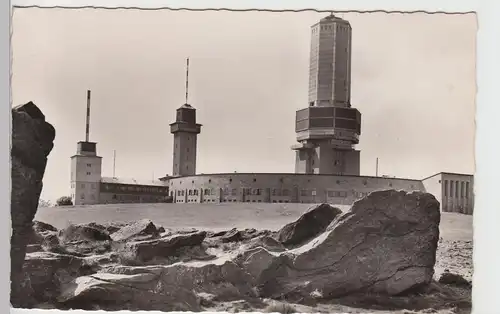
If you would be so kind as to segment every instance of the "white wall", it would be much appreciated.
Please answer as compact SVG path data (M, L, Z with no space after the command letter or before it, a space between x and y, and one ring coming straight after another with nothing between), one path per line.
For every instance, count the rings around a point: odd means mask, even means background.
M102 169L102 158L97 156L92 156L76 155L71 158L71 178L70 182L71 186L71 197L74 205L96 204L99 203L99 191Z

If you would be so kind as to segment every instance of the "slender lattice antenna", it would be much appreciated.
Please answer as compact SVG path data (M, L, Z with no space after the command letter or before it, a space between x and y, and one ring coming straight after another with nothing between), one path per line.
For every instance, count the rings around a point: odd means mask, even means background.
M85 141L88 142L89 142L90 124L90 107L91 95L91 91L89 90L87 90L87 101L86 120L86 124L85 137Z
M186 77L185 96L185 103L188 104L189 86L189 58L187 58L186 65Z

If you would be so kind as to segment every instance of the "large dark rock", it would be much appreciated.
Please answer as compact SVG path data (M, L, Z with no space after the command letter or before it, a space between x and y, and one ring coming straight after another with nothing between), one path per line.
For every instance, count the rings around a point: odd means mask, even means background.
M35 104L30 102L24 105L18 106L12 109L12 137L11 160L11 215L12 225L11 248L11 302L13 306L18 307L23 305L23 299L20 284L23 279L22 270L26 252L26 246L33 234L32 222L36 213L42 188L42 183L48 156L52 149L55 136L55 130L52 125L46 122L43 114Z
M82 276L96 272L84 259L68 255L45 252L35 252L26 255L26 260L23 266L24 277L21 285L23 296L23 307L30 308L37 304L47 302L55 303L56 298L60 295L60 286L71 281L76 277Z
M151 220L147 219L144 219L128 224L121 228L117 231L112 234L111 237L114 241L127 241L133 239L148 239L155 238L159 236L161 232L160 231Z
M83 224L79 225L71 225L64 229L59 232L59 236L62 241L66 243L76 241L111 241L111 238L107 231L98 228Z
M471 282L470 282L460 275L458 274L452 273L448 271L444 271L441 275L438 280L438 282L443 284L469 288L473 286L472 285Z
M432 194L420 192L409 192L388 190L374 192L353 204L351 210L332 223L325 232L312 241L303 246L285 253L274 259L267 256L269 267L260 274L260 291L262 296L274 298L286 297L295 298L306 298L315 291L326 297L337 297L356 292L368 292L395 295L415 290L430 283L433 277L439 233L440 214L439 203Z
M243 297L255 297L248 274L231 261L219 261L215 262L203 262L151 267L116 267L97 274L77 278L70 283L62 286L59 302L73 308L88 309L88 305L96 305L101 309L118 311L125 309L134 311L139 310L178 311L201 311L200 300L197 294L204 293L216 296L217 301L237 300Z
M279 231L277 235L277 239L286 246L296 246L304 243L325 231L329 224L343 212L340 209L333 207L328 204L319 204L321 205L314 206L308 209L300 218L293 222L286 225L281 229Z
M184 234L178 234L157 239L146 240L128 241L124 243L117 250L120 254L123 264L132 264L141 265L154 259L162 259L163 264L170 262L171 263L180 260L188 260L198 255L201 258L208 258L211 256L204 254L196 254L195 250L194 252L190 249L200 246L206 237L206 232L201 231ZM204 253L200 249L200 253ZM195 254L194 256L191 253Z

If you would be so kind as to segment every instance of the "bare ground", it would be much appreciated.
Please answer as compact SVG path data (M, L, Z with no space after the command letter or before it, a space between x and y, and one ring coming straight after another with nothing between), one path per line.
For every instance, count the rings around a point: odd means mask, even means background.
M276 230L299 217L310 205L302 204L280 204L239 203L235 204L130 204L41 208L34 219L49 223L58 228L63 228L72 223L84 223L95 222L100 223L136 221L145 218L150 219L158 225L173 229L193 228L216 231L237 228L250 228ZM238 302L207 304L206 311L226 311L230 312L253 311L291 313L295 312L308 313L367 313L397 313L401 314L420 313L437 313L441 314L456 313L471 313L471 290L434 284L430 288L430 292L424 295L384 298L377 296L362 295L310 305L286 304L271 300L262 300L258 303L243 300ZM473 272L472 257L472 216L443 212L441 220L441 239L437 251L436 278L446 269L471 281ZM349 209L345 206L339 207L343 210Z

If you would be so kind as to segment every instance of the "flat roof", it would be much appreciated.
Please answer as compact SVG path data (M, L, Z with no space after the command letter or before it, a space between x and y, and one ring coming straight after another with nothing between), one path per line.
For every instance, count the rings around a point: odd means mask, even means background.
M438 175L453 175L464 176L473 177L473 174L456 173L448 172L439 172L427 177L426 177L420 180L423 181L429 179Z
M173 179L179 179L192 177L213 176L226 176L249 175L253 175L257 176L259 175L294 176L326 176L335 177L368 178L379 179L392 180L390 179L397 180L402 180L420 182L422 181L419 179L399 178L395 177L369 176L342 175L326 174L314 174L292 173L237 173L222 173L198 174L186 176L175 176L177 177L172 176L164 179L166 180Z
M107 177L102 177L101 180L102 183L114 184L131 185L151 186L155 186L166 187L164 181L154 180L139 180L131 178L127 178Z

